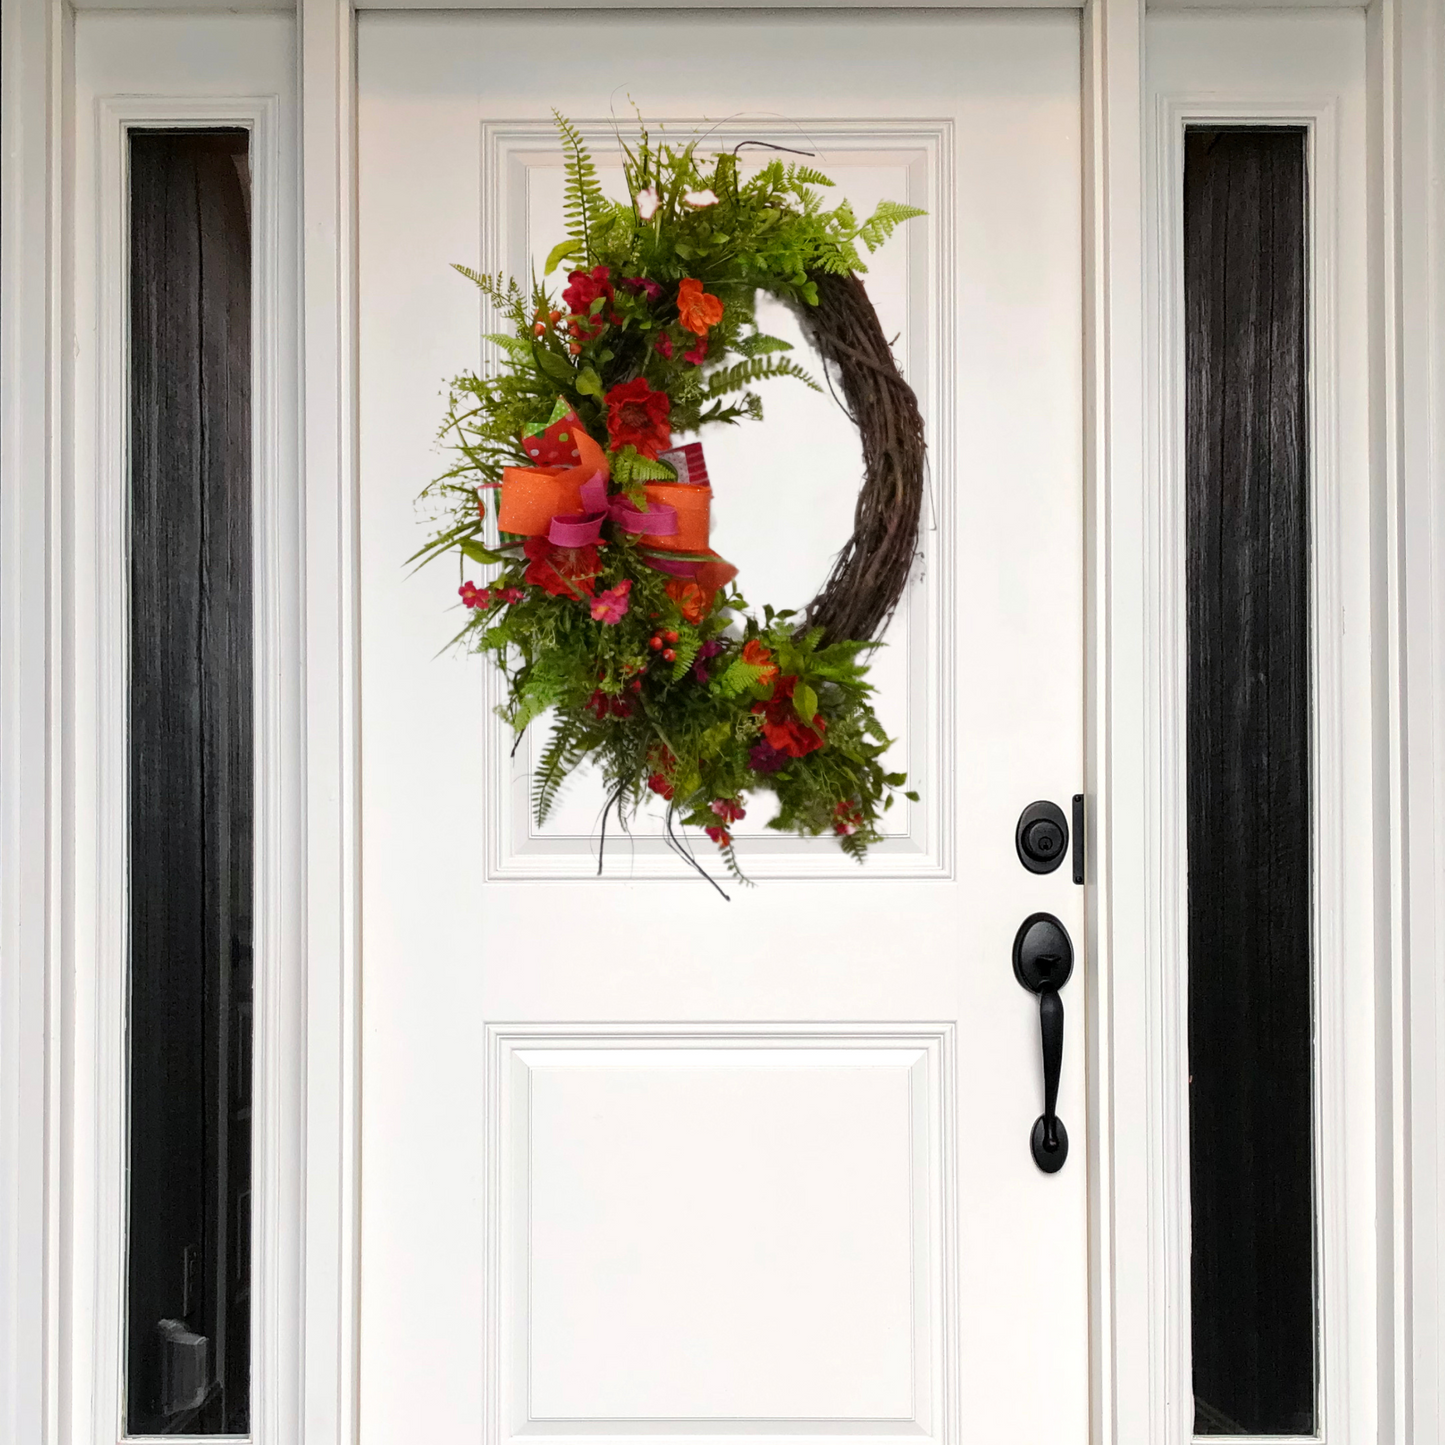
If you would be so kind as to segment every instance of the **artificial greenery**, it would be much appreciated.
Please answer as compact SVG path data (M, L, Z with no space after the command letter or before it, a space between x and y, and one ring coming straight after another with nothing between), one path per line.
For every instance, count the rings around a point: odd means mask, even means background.
M736 150L705 157L696 144L655 143L644 128L623 150L628 197L608 199L580 133L560 115L557 121L566 156L565 212L568 232L529 287L457 267L480 288L508 329L492 335L500 360L454 381L443 436L455 460L426 493L441 523L418 559L452 552L496 570L485 586L462 584L469 617L457 641L497 660L509 689L501 711L518 733L550 709L554 728L537 770L533 802L541 821L566 777L586 758L599 763L613 803L625 820L651 791L668 800L669 837L676 822L705 827L738 877L730 830L750 792L770 788L780 803L771 828L811 835L830 831L860 861L903 779L879 762L889 743L873 712L865 658L873 642L832 639L788 612L753 613L735 586L709 584L708 554L663 553L610 522L595 546L557 547L544 536L488 538L489 510L510 469L529 466L522 438L564 412L605 448L610 494L648 509L646 486L676 477L667 459L672 434L762 417L757 384L780 376L818 385L788 354L789 343L758 331L754 302L760 290L806 309L818 303L818 277L850 276L915 208L888 202L860 221L845 202L826 210L820 191L833 183L814 169L774 158L744 178ZM703 567L696 580L658 567L678 560ZM569 273L559 296L546 280L561 266Z

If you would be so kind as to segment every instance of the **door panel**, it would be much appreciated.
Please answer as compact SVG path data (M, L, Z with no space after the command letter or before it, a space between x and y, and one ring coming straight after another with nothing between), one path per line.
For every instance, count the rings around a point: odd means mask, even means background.
M1082 538L1080 53L1075 14L675 14L363 14L359 45L364 1034L362 1420L368 1442L554 1436L1084 1441L1087 1423L1082 987L1069 987L1061 1110L1075 1143L1063 1172L1041 1175L1027 1145L1042 1099L1038 1005L1013 979L1011 941L1027 914L1050 909L1082 943L1081 895L1068 873L1027 874L1013 851L1018 812L1036 797L1067 803L1081 779ZM586 127L605 170L630 97L673 132L720 121L717 145L752 137L809 148L855 203L886 194L928 207L879 258L867 282L929 423L931 474L918 572L878 662L883 712L921 799L862 870L826 841L742 837L738 853L759 884L724 901L662 853L646 819L595 873L594 797L579 777L558 820L539 830L526 818L524 750L512 761L481 661L445 653L457 578L441 566L409 576L403 563L425 535L412 498L443 463L434 443L448 376L479 364L488 320L451 262L523 272L556 238L560 171L548 124L553 104ZM856 437L829 400L774 382L765 423L704 440L717 498L715 540L755 602L803 603L845 537L858 478Z

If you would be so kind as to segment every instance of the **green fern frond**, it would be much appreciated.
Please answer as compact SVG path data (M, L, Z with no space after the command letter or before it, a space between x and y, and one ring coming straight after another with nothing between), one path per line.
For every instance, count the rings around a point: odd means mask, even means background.
M612 480L617 485L624 488L639 483L650 481L676 481L676 471L668 464L639 455L633 446L627 446L609 457Z
M595 165L580 133L573 124L554 109L553 113L564 147L564 215L568 237L584 249L588 261L592 260L592 231L594 224L611 208L599 182Z
M533 777L532 798L534 817L539 826L545 822L555 802L562 784L580 762L585 749L580 749L573 734L566 722L559 722L554 729Z
M898 225L907 220L925 215L924 209L886 200L879 203L872 215L858 230L858 236L870 251L876 251L889 239Z
M806 165L790 164L786 170L786 184L791 187L814 186L833 187L836 183L824 173Z
M792 350L792 344L782 339L761 333L755 333L749 336L739 338L734 347L742 356L751 357Z
M794 377L816 391L822 390L805 370L787 358L764 356L749 358L713 372L708 378L707 393L708 397L718 397L744 388L757 381L784 376Z

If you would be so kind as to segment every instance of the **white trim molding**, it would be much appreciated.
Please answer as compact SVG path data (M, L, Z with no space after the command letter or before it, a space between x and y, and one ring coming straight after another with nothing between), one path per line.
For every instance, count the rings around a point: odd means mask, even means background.
M298 0L298 55L301 95L302 329L301 336L306 804L306 1107L304 1265L304 1387L299 1416L288 1424L307 1445L347 1445L357 1439L360 1117L358 556L356 461L356 198L355 15L348 0Z
M64 1136L63 982L58 965L63 903L59 818L65 763L60 649L64 617L57 581L61 544L60 489L63 472L63 430L66 84L71 35L68 12L57 0L7 0L0 12L0 443L0 1438L26 1445L57 1438L61 1408L59 1341L60 1242L54 1224L61 1185Z
M1393 1311L1379 1323L1393 1438L1416 1445L1445 1441L1445 1035L1445 538L1445 123L1445 13L1438 0L1374 0L1368 11L1371 74L1372 263L1377 272L1375 427L1383 495L1379 607L1390 628L1389 675L1381 680L1397 745L1388 772L1390 869L1379 885L1390 906L1391 971L1380 1038L1392 1061L1391 1131L1381 1139L1381 1215L1393 1226L1380 1260L1399 1282Z

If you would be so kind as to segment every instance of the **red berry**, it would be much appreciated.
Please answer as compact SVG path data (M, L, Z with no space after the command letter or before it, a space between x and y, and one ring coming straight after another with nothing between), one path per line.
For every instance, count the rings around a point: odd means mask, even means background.
M663 648L663 639L658 635L654 634L649 640L649 647L655 650Z
M534 335L540 337L544 335L547 329L545 324L539 321L534 326Z
M663 650L662 654L663 660L670 662L674 661L676 657L676 653L673 648L669 647Z
M667 642L675 644L679 639L679 632L670 630L663 634Z

